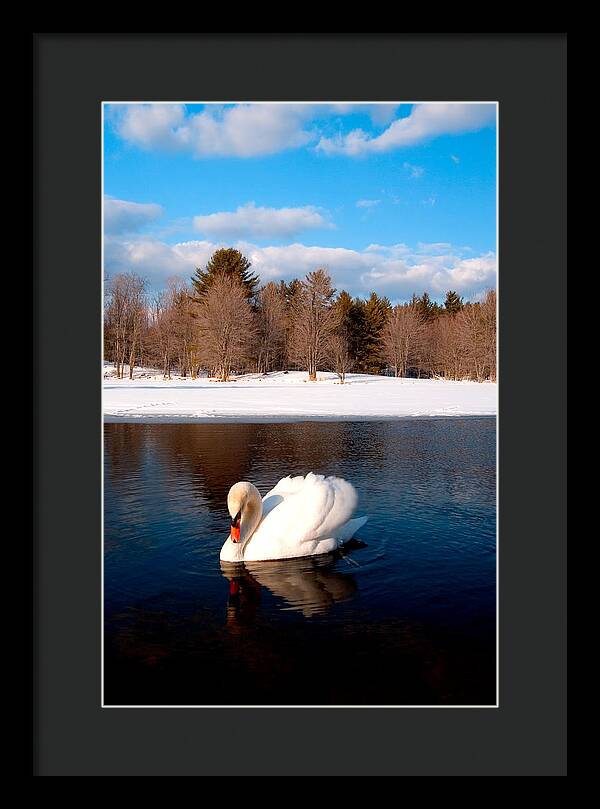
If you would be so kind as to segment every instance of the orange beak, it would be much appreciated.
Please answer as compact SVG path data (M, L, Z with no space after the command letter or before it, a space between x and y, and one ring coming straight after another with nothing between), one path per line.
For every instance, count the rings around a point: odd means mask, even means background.
M231 521L230 535L233 542L236 543L240 541L240 532L241 512L238 513Z

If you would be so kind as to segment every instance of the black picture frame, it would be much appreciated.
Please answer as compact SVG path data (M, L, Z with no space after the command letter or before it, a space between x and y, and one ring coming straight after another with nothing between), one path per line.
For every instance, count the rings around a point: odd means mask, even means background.
M34 608L32 775L565 775L565 704L566 400L566 34L40 34L32 36L33 111L34 428L35 462L32 596ZM251 100L478 100L499 102L499 288L500 340L499 481L500 699L498 709L103 709L100 705L101 378L97 362L101 345L100 125L102 100L180 100L189 98ZM79 369L76 387L56 372L68 342L70 364Z

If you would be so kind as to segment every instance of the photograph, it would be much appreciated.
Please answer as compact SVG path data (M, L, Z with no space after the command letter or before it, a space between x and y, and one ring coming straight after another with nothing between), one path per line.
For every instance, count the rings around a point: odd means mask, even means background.
M498 392L499 223L498 144L502 105L493 97L476 101L168 101L157 99L101 102L101 212L102 340L95 358L102 383L101 704L103 708L316 707L499 708Z

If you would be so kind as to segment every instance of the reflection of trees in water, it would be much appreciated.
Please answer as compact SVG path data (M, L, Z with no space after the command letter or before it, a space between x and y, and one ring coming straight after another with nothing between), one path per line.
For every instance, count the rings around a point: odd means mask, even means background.
M157 457L168 464L171 472L185 471L190 474L191 482L212 505L221 510L230 486L239 480L252 478L254 473L259 475L265 468L278 470L276 475L265 485L275 485L280 478L288 475L305 474L310 471L326 474L343 474L348 462L364 462L384 467L388 456L385 434L379 429L369 429L374 425L348 423L305 422L289 424L184 424L162 425L106 424L106 454L114 474L125 478L131 472L138 472L145 451L157 452Z
M237 481L247 479L259 484L264 493L286 475L306 474L310 471L326 474L344 474L343 465L350 455L360 447L360 438L350 423L309 423L291 424L162 425L152 433L152 443L163 458L169 458L173 471L182 468L190 477L190 485L196 488L212 510L224 511L228 489ZM263 482L266 470L269 478Z
M163 492L173 487L175 494L182 485L211 511L225 515L227 493L234 482L246 479L256 483L263 495L284 476L309 473L334 474L346 477L359 485L365 468L377 469L379 482L393 474L395 467L388 469L390 448L387 444L387 431L379 424L305 422L288 424L165 424L161 425L109 424L106 430L106 454L111 476L122 481L139 475L144 461L163 466L164 471Z
M341 423L306 422L286 425L261 425L269 431L268 443L269 453L279 461L286 474L297 475L311 472L329 474L339 473L338 465L346 459L351 451L352 433L352 425Z
M123 423L112 423L104 425L104 443L105 465L107 471L115 482L121 482L133 476L139 475L144 459L148 437L148 430L146 425Z
M154 437L156 447L162 457L169 460L172 470L177 472L181 469L189 478L189 483L205 501L210 509L222 512L226 509L226 498L230 487L237 481L247 479L250 473L253 457L261 451L262 438L256 434L255 425L247 424L199 425L181 424L177 425L162 425Z
M371 495L376 496L381 507L387 501L402 501L412 509L418 501L435 499L459 502L477 502L486 491L492 504L495 498L495 424L486 419L477 424L470 420L426 420L391 422L367 426L372 429L357 432L358 452L362 452L361 460L370 473L367 481ZM489 463L482 463L481 434L489 434Z
M285 475L305 474L310 471L344 476L355 484L359 492L359 511L370 514L372 531L382 520L381 527L385 529L385 513L400 511L407 518L429 508L445 508L455 504L484 502L486 508L493 507L495 499L495 424L488 420L457 420L428 420L377 422L309 422L285 424L171 424L167 425L111 424L106 426L106 451L107 473L117 483L140 477L140 469L146 464L150 478L155 477L154 464L161 466L164 472L161 488L174 504L182 491L222 519L226 519L226 497L231 484L244 479L254 481L263 495ZM488 439L489 451L482 459L481 448L482 437Z

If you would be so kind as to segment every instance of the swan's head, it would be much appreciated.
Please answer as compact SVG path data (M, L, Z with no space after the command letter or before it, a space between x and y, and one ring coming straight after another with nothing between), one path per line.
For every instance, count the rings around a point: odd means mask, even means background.
M229 491L227 498L227 505L231 520L230 536L233 543L245 542L251 535L257 526L262 514L262 500L258 489L251 483L245 481L234 484Z

